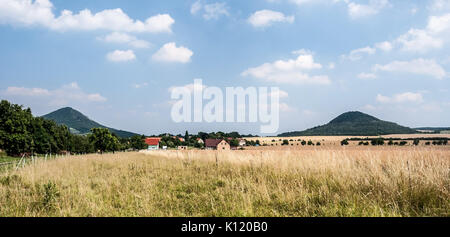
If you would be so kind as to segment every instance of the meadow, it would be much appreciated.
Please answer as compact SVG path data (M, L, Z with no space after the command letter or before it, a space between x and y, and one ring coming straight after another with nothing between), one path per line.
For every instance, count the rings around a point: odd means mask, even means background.
M356 147L329 147L323 146L297 150L283 150L203 151L199 150L183 151L148 151L137 153L122 153L98 155L72 156L45 161L41 160L19 169L0 173L0 216L148 216L152 217L193 216L280 216L284 217L301 216L450 216L450 147Z

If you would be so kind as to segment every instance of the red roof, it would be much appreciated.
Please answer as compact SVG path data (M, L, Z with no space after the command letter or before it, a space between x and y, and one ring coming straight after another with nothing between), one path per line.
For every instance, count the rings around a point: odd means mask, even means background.
M146 138L145 141L146 144L149 145L155 146L158 145L161 139L162 138Z
M224 140L225 139L206 139L205 144L206 147L217 147L217 146L220 142Z

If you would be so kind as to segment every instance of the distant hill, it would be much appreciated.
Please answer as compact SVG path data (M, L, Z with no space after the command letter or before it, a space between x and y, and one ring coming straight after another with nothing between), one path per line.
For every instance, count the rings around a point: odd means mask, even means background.
M69 128L72 133L77 134L86 134L90 132L91 128L107 128L113 133L120 137L126 138L131 137L137 134L130 132L115 129L107 127L89 119L89 118L78 111L70 107L66 107L50 113L46 115L42 116L43 118L55 121L56 123L65 125Z
M423 133L437 133L435 134L444 133L450 133L450 127L421 127L419 128L413 128L416 130Z
M396 124L396 123L384 121L377 118L361 112L354 111L342 114L331 121L327 124L302 131L290 132L279 134L280 137L297 136L334 136L340 135L357 136L373 136L391 134L409 134L416 133L416 130Z

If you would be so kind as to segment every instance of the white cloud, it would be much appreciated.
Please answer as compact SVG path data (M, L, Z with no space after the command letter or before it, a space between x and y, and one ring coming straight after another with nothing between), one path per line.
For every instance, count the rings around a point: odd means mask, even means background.
M293 23L296 17L292 16L285 16L283 13L269 10L259 10L261 11L257 11L251 15L248 19L248 21L252 26L257 27L265 27L270 26L274 23L280 22Z
M296 109L292 107L285 103L279 103L279 110L282 112L291 112L296 111Z
M327 85L331 83L327 75L323 75L311 76L306 72L313 70L321 69L322 65L314 61L313 55L309 54L300 54L296 59L284 60L279 60L272 63L266 63L254 68L250 68L244 71L241 75L244 76L250 76L272 82L290 84L316 84Z
M434 36L425 30L414 29L410 29L407 33L400 36L396 41L402 45L402 50L407 51L418 52L423 53L428 51L431 49L440 49L443 45L443 40Z
M50 95L50 92L46 89L38 88L34 88L16 87L8 87L6 91L6 95L10 95L27 96L46 96Z
M41 88L12 87L9 87L1 94L9 98L16 98L18 97L29 98L34 101L41 101L50 105L56 105L60 106L65 105L71 103L76 103L80 102L84 103L97 102L105 102L107 99L99 94L97 93L86 93L80 88L76 82L66 85L64 85L58 89L52 90Z
M386 41L382 42L375 44L375 47L383 51L388 52L392 50L393 48L393 47L392 43L388 42L389 41Z
M371 55L376 53L376 49L375 48L367 47L363 47L365 48L361 48L353 50L347 55L342 55L342 58L352 60L350 61L355 61L360 60L363 56L364 54Z
M228 7L226 3L218 3L204 4L203 1L196 1L191 7L190 11L192 15L195 15L200 12L203 12L203 18L207 20L211 20L212 19L216 20L220 18L222 16L229 16Z
M289 0L290 2L295 4L300 5L308 3L311 3L317 0Z
M131 50L121 51L123 50L115 50L115 51L108 53L106 57L109 61L116 62L120 62L131 61L136 59L136 57L133 51Z
M375 79L378 77L374 74L370 73L361 73L356 76L360 79Z
M391 97L380 95L382 94L378 94L376 98L376 101L382 103L404 103L408 102L419 103L423 102L423 97L421 93L406 92L404 93L396 94Z
M433 77L437 79L443 79L446 75L446 71L438 64L437 64L435 60L419 58L411 61L394 61L388 64L384 65L380 65L378 64L373 67L373 71L382 71L393 72L408 73Z
M335 63L331 62L331 64L330 62L328 68L331 70L335 69L336 66Z
M429 6L426 8L431 11L445 11L450 10L450 0L433 0Z
M63 10L59 16L55 16L53 12L53 4L48 0L0 0L0 23L30 26L35 25L45 27L52 30L62 31L75 30L104 30L130 32L150 32L154 33L165 32L171 32L171 26L175 21L167 14L160 14L147 18L144 22L139 20L133 20L125 13L120 8L104 10L93 14L89 9L85 9L76 14L68 10Z
M98 37L98 41L99 40L110 43L127 44L135 48L148 48L150 47L150 43L148 41L142 40L137 39L136 37L128 34L126 33L114 32L112 33L107 35L103 37Z
M406 33L400 36L395 40L391 43L400 45L401 49L405 51L420 53L425 53L431 50L440 49L444 46L446 42L450 35L450 13L439 16L431 16L428 21L426 28L422 29L418 29L412 28Z
M164 45L152 56L153 60L157 61L166 62L173 62L186 63L190 62L190 60L193 54L193 52L189 49L182 46L178 47L176 45L173 41Z
M358 4L353 2L347 1L345 2L348 2L348 13L351 18L354 19L365 17L378 14L382 9L389 6L390 4L388 0L370 0L368 4Z
M203 6L201 2L202 1L196 1L196 2L192 4L190 11L192 15L194 15L198 12L203 8Z

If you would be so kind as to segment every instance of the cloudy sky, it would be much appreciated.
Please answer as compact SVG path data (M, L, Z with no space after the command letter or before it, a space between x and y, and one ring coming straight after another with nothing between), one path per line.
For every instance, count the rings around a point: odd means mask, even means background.
M217 1L213 0L169 1L80 0L74 1L52 0L0 0L0 98L32 108L34 115L42 115L62 107L71 106L99 122L108 126L140 133L155 134L162 132L183 133L187 128L190 132L223 130L257 134L260 124L243 123L239 124L174 124L170 117L170 88L192 84L195 78L202 78L205 85L221 87L232 86L277 86L281 89L280 110L280 132L304 129L321 124L346 111L357 110L407 126L450 126L450 47L450 0L407 1L399 0L245 0Z

